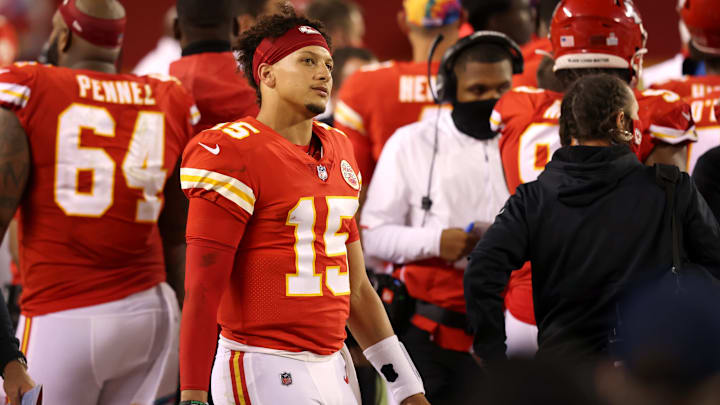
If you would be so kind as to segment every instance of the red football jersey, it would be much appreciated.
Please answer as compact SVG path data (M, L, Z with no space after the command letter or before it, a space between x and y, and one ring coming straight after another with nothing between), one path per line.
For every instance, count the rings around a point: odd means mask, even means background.
M438 108L433 99L428 78L428 63L390 61L361 68L343 83L334 113L336 127L346 133L353 143L360 170L366 177L367 182L371 177L372 171L385 143L399 127L418 121ZM433 75L437 72L440 63L436 62L432 64Z
M720 145L720 128L717 117L720 95L720 91L700 97L685 99L690 104L698 140L694 143L688 145L687 165L686 170L689 173L693 173L696 164L699 158L709 150Z
M711 93L720 91L720 75L708 75L706 76L683 76L683 78L679 79L670 80L654 84L649 88L659 90L668 90L673 92L684 98L687 97L698 98L707 96Z
M199 132L220 123L234 121L242 117L249 116L255 117L259 111L255 89L251 87L242 73L238 70L237 63L232 52L205 52L186 56L172 63L169 68L169 73L180 80L192 95L201 114L200 122L196 125L195 130Z
M227 210L246 225L237 252L229 283L220 301L218 321L226 338L248 345L288 351L309 351L323 355L334 353L342 347L349 310L350 286L345 244L358 240L357 228L353 218L357 209L360 179L350 140L343 133L315 121L313 131L322 143L322 157L317 160L254 118L248 117L236 122L221 124L196 136L184 151L181 173L182 186L188 198L202 198L215 203Z
M192 99L177 82L123 74L110 74L27 63L19 63L0 70L0 105L15 112L27 135L31 151L32 166L25 197L20 205L20 260L23 291L21 301L23 313L30 316L112 301L151 287L165 279L163 251L156 223L163 205L162 194L165 181L175 168L183 148L192 134L191 121L197 114Z
M519 74L513 76L513 87L519 87L523 86L532 87L537 87L537 71L544 56L543 53L539 53L535 51L543 51L548 53L552 53L552 45L549 39L547 37L543 38L535 38L528 43L521 47L524 63L524 68L523 73Z
M699 157L712 148L720 145L720 130L713 106L718 105L717 101L720 96L720 75L711 75L707 76L686 76L679 80L673 80L656 84L651 88L670 90L685 98L691 107L692 115L695 122L698 139L696 143L688 145L687 165L686 172L692 173Z
M563 94L535 88L518 87L505 94L497 103L491 117L492 130L501 131L500 146L506 178L510 192L513 194L518 185L535 180L560 145L558 125ZM689 130L693 125L689 105L676 94L663 90L647 90L643 92L635 90L635 95L639 105L639 122L642 138L639 143L637 137L631 144L641 161L646 160L655 144L659 142L674 144L697 140L694 132Z
M560 148L559 121L563 94L541 89L525 87L518 87L503 95L496 105L491 117L491 123L493 130L502 132L499 143L505 176L510 193L514 193L518 185L536 180L555 151ZM659 90L647 90L642 93L636 90L635 95L639 105L639 129L643 137L637 136L631 145L642 162L647 158L656 142L665 142L674 144L697 140L694 132L690 130L693 124L689 111L689 105L681 100L679 96L671 92ZM522 270L513 272L505 299L506 307L519 319L525 321L533 319L530 265L526 264Z

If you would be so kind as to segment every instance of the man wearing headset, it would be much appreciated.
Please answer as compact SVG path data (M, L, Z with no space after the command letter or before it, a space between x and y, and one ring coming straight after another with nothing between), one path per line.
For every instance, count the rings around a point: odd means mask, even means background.
M417 300L416 312L403 340L423 378L428 399L434 404L464 404L476 383L479 370L470 353L473 337L467 330L462 282L465 259L509 196L503 173L497 139L487 122L498 98L512 87L512 75L523 70L523 60L518 46L503 34L492 31L479 31L460 40L445 53L439 68L437 103L452 103L452 108L439 108L436 115L398 129L386 144L380 156L361 217L365 250L368 255L402 265L399 275L406 283L409 294Z

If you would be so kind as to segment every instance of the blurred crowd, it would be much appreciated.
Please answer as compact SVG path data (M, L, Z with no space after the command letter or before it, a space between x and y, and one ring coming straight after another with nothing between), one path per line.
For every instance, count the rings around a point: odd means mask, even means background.
M720 302L717 291L720 247L716 215L720 214L720 131L715 114L720 92L720 7L709 0L685 0L668 13L679 13L683 51L670 60L642 69L647 33L631 0L405 0L398 2L397 21L412 47L412 60L380 60L362 44L370 10L352 0L310 0L296 11L322 23L332 40L332 92L326 110L315 119L343 131L352 141L362 178L358 219L369 275L424 382L427 397L432 404L720 404ZM166 11L163 36L133 69L136 75L161 74L176 77L194 98L201 115L196 132L258 112L257 95L239 69L232 49L241 35L263 17L285 12L294 5L282 0L238 0L235 8L184 1ZM48 56L46 22L53 11L42 2L9 1L0 10L0 65ZM661 163L679 168L676 181L682 216L670 227L665 191L648 169L636 179L628 174L636 166L581 166L579 162L601 163L622 157L650 165ZM354 358L364 404L394 403L382 381L349 335L347 343ZM711 279L687 276L681 283L664 276L677 264L671 247L680 244L683 259L706 267ZM13 238L6 238L1 261L8 263L9 307L17 322L19 277L10 277L10 262L18 263ZM604 157L590 149L579 156L565 148L618 147ZM654 265L653 276L633 277ZM678 226L683 230L679 242L674 239Z

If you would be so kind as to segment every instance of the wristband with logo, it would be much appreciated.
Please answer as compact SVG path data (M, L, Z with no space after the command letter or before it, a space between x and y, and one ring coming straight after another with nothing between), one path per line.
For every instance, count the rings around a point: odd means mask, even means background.
M363 353L367 359L384 379L388 385L395 400L399 403L411 396L421 393L425 393L423 384L420 376L403 345L398 339L396 334L380 341L364 350Z

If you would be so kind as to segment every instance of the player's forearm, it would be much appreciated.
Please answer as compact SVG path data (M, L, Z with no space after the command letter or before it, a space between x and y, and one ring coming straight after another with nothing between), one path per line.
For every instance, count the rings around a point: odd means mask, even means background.
M0 108L0 228L0 242L1 242L22 198L30 171L30 155L28 142L23 128L13 112Z
M234 259L234 249L219 246L216 242L192 238L188 240L186 290L185 303L182 316L180 336L180 367L181 387L183 391L188 390L207 391L217 342L217 312L223 291L228 282Z
M437 229L388 224L364 229L362 235L365 252L369 255L376 258L394 263L405 263L439 256L440 238L443 230Z
M350 308L350 315L347 323L353 335L360 345L364 349L394 334L386 313L382 304L377 294L368 280L363 257L363 252L359 241L347 244L348 254L348 262L351 285Z
M354 337L358 342L361 348L364 349L394 334L386 313L382 304L376 292L369 283L365 286L364 284L360 289L362 291L353 292L351 296L351 301L350 316L348 320L348 326Z

